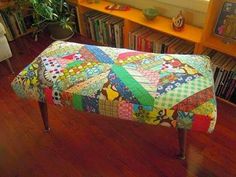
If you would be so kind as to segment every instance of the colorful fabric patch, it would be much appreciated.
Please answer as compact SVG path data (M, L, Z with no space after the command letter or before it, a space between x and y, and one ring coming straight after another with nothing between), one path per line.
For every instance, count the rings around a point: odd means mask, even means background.
M170 80L166 81L163 81L163 78L161 82L166 84L161 85L157 87L157 91L156 95L159 96L164 94L170 91L171 90L173 90L179 86L180 86L184 83L186 83L190 81L195 79L196 78L200 76L196 75L191 75L193 76L189 75L181 74L182 75L176 76Z
M121 101L120 103L119 101L118 108L118 117L122 119L130 120L134 119L132 118L133 108L133 104L129 103L125 101Z
M118 59L119 61L124 60L125 60L130 57L132 56L136 56L142 54L144 54L144 52L134 51L131 51L127 52L119 54Z
M61 97L61 104L67 106L72 106L73 104L72 102L73 96L74 95L68 92L62 92Z
M177 126L179 128L187 129L191 129L192 128L193 116L195 114L188 112L178 111Z
M118 101L112 101L99 99L99 113L102 115L113 117L118 117Z
M99 97L98 99L99 91L94 97L84 96L83 99L83 103L84 111L95 113L99 113Z
M193 130L207 132L209 128L211 119L207 116L201 115L194 115L193 117L193 121L192 128Z
M61 70L62 72L62 68L61 66L57 60L57 58L49 57L42 57L39 59L41 59L43 66L44 64L45 69L43 73L41 74L44 74L40 77L45 77L43 78L49 82L54 83L55 83L59 77L60 75Z
M139 68L138 66L137 71L140 72L143 76L144 77L148 80L150 85L154 87L156 87L158 85L160 77L158 72L150 70L146 70L140 67Z
M119 93L122 98L129 102L138 104L138 101L134 96L127 86L118 78L116 74L111 71L108 76L109 82L111 83L111 87L115 88L113 89L115 90Z
M137 119L137 120L141 122L145 122L145 120L148 116L149 118L149 112L152 111L153 108L150 106L146 106L134 104L133 107L133 117Z
M88 62L97 62L96 58L86 47L82 47L79 52L80 53L82 58L83 58Z
M207 115L210 113L214 112L212 108L216 107L215 106L215 105L210 104L202 106L204 110L201 109L201 105L205 103L214 96L213 95L212 91L213 89L214 88L210 87L196 93L189 97L185 99L173 107L175 109L187 112L190 111L194 113L202 112L200 113L206 115Z
M117 90L116 87L111 84L110 81L107 81L103 86L102 91L100 97L101 99L105 99L111 101L115 100L120 101L122 100L122 98L120 94Z
M74 94L72 98L73 105L76 110L83 111L83 97L80 95Z
M183 100L194 94L211 86L212 86L212 81L203 77L199 77L187 83L185 83L178 87L173 90L172 90L161 96L156 97L155 100L155 106L159 108L167 109L171 108L178 103Z
M175 127L176 125L177 111L175 110L166 109L160 110L157 109L156 121L160 123L158 124L168 127Z
M53 104L54 102L53 103L52 93L53 93L52 89L48 88L45 88L44 91L45 98L47 103L49 103Z
M133 94L138 100L141 104L146 105L153 105L154 99L135 79L131 76L130 75L124 68L119 66L113 65L112 70L121 80L131 91ZM145 97L142 96L145 95Z
M145 77L142 73L135 69L127 67L124 67L124 68L135 81L139 83L140 86L144 89L153 97L155 97L156 93L156 85L151 84L149 79L151 78L149 77Z
M105 63L112 64L114 63L112 59L104 52L98 47L90 45L86 45L85 47L94 55L99 62Z

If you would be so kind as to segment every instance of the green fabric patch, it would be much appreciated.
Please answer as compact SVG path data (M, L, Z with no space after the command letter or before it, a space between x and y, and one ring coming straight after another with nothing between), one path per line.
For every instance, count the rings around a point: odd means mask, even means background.
M183 84L180 86L170 91L165 94L160 96L156 99L155 100L155 107L157 107L161 109L169 109L181 101L200 91L201 91L211 86L212 85L211 80L208 79L204 77L198 77L198 78Z
M76 67L82 64L83 62L78 60L67 64L66 68L68 69Z
M115 65L113 65L112 68L112 70L125 85L130 89L132 93L138 100L142 105L148 105L153 106L154 102L154 98L143 88L143 86L138 83L123 67Z
M72 100L73 105L76 110L83 111L83 107L82 96L80 95L74 94Z

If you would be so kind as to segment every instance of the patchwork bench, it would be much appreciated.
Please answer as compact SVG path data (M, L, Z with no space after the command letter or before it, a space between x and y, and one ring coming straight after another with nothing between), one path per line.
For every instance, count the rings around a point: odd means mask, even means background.
M150 124L177 128L179 140L180 150L179 157L185 159L185 148L186 130L194 130L211 133L215 127L216 121L216 102L214 94L213 80L210 62L207 56L193 55L178 55L160 54L140 52L127 49L121 49L88 45L58 41L53 43L46 49L13 80L12 87L16 94L24 98L34 99L38 101L45 128L45 130L49 130L47 111L47 103L50 103L62 106L71 106L80 111L96 113L107 116Z

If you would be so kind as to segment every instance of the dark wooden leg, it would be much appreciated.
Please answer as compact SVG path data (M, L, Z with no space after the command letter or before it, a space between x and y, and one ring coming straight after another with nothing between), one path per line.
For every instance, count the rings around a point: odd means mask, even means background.
M178 158L183 160L185 159L186 147L186 138L187 130L182 128L178 128L178 135L179 145L180 151L178 155Z
M6 61L8 65L8 66L10 69L12 73L13 75L14 73L14 71L12 67L11 63L9 59L6 59Z
M49 132L50 130L48 122L48 114L47 107L47 103L41 102L37 102L39 103L39 109L40 107L41 116L44 124L45 130L45 132Z

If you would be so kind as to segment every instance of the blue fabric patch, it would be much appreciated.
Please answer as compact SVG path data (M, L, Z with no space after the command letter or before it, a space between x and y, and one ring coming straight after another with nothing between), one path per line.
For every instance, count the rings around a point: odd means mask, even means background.
M96 113L99 113L99 97L98 99L100 92L99 90L94 96L95 97L83 96L83 105L84 111Z
M116 75L116 74L111 71L108 76L109 82L110 80L111 85L115 86L115 87L120 95L120 96L133 103L139 104L138 100L136 99L132 93L124 84Z
M167 83L163 85L158 86L157 89L157 95L159 96L164 94L174 89L183 84L195 79L196 78L200 76L197 74L193 75L181 74L177 74L178 79L177 79L174 81Z
M114 64L114 61L103 51L99 48L95 46L89 45L85 45L85 48L91 52L96 58L99 62L111 64Z

